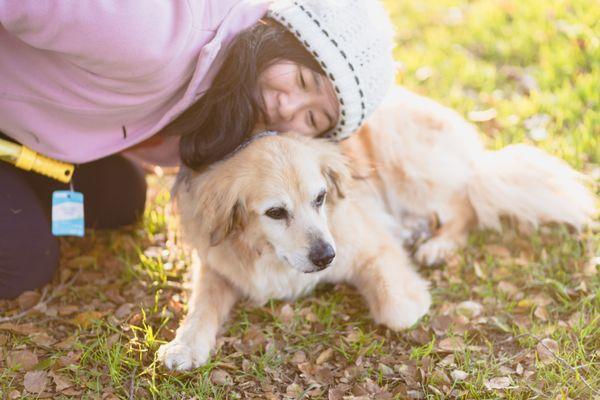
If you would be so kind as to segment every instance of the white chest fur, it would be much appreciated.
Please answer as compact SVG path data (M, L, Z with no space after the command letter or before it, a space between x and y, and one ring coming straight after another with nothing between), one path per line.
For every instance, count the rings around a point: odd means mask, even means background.
M335 264L323 271L308 273L301 272L296 270L286 263L281 262L273 255L265 255L259 259L249 280L250 290L246 293L249 298L258 303L261 304L270 299L292 299L304 295L313 290L317 283L325 281L335 267Z

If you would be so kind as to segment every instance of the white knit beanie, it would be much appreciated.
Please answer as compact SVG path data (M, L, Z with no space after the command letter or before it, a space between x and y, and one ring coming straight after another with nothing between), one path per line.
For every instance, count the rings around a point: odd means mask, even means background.
M335 139L344 139L357 130L378 105L394 81L395 65L392 54L393 40L393 32L392 25L386 12L378 0L276 0L270 7L267 16L279 22L293 33L315 57L333 84L340 104L340 116L337 126L327 135Z

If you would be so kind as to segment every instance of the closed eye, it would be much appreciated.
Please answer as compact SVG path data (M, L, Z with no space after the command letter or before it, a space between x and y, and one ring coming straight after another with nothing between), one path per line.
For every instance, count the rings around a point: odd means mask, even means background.
M289 215L286 209L282 207L275 207L268 209L264 214L268 217L276 220L287 219Z
M307 87L307 85L303 75L300 68L299 69L299 76L300 84L303 89L306 89Z
M312 111L308 111L309 118L310 124L313 128L317 129L317 125L314 117L314 113Z

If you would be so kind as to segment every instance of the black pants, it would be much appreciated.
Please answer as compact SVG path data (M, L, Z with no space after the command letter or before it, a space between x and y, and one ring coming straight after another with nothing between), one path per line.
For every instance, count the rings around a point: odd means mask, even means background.
M51 233L51 198L53 190L66 190L69 186L36 174L22 171L11 165L0 161L0 298L14 298L24 291L40 287L50 281L58 266L60 253L58 240ZM143 213L146 195L146 184L143 172L140 168L121 156L117 155L78 166L74 175L74 189L84 194L84 208L86 228L115 228L136 222Z

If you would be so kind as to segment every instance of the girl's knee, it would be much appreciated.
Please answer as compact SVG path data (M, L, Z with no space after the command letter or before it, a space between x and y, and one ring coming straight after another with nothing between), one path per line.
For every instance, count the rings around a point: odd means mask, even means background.
M13 298L25 291L39 288L51 281L58 267L60 256L59 242L55 237L51 236L49 232L44 234L33 232L26 238L16 234L8 239L4 238L0 239L0 298Z

